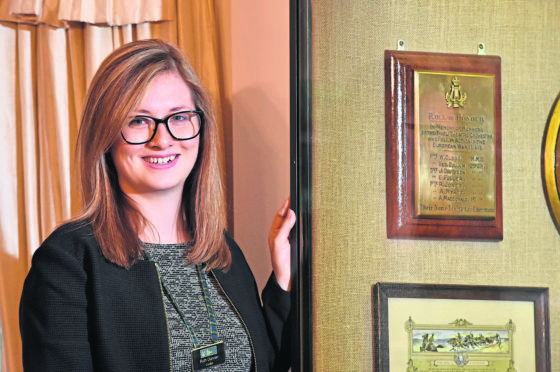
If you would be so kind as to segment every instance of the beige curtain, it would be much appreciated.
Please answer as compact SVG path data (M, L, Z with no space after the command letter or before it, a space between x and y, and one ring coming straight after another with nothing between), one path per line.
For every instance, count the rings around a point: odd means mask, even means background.
M28 270L32 253L55 226L76 213L81 207L73 154L78 131L80 114L87 86L99 64L107 54L123 43L144 38L160 38L178 45L189 57L204 83L214 96L217 108L222 109L220 102L228 102L223 76L228 74L227 62L223 60L224 37L219 35L225 28L217 23L219 19L224 19L227 3L219 0L192 1L172 0L0 0L0 130L0 278L0 308L2 332L2 371L21 371L21 345L18 322L18 307L23 281ZM230 109L225 105L225 117Z

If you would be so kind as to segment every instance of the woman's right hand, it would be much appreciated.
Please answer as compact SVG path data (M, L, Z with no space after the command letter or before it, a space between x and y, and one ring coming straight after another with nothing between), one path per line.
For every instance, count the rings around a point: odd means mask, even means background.
M272 267L279 285L285 290L290 290L291 272L291 258L290 253L291 251L289 239L290 232L295 224L296 220L295 212L290 209L290 200L288 197L275 216L269 234L268 241L271 257Z

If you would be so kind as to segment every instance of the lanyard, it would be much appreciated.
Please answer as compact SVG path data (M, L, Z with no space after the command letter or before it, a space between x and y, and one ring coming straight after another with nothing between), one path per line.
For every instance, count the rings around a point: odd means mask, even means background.
M209 321L211 337L214 343L218 342L218 338L217 323L212 303L210 297L207 275L202 269L201 265L197 263L196 267L198 275L203 291L205 303L207 309ZM166 294L185 324L193 341L194 349L199 349L201 345L193 328L183 311L173 296L167 284L161 274L160 274L159 267L157 271L159 279ZM147 260L153 262L157 266L158 265L149 252L145 252L145 256Z

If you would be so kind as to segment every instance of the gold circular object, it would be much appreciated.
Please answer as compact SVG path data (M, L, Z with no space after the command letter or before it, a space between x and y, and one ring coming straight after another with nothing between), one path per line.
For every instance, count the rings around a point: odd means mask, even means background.
M560 232L560 191L559 187L560 183L560 143L559 139L560 119L560 93L556 98L550 112L543 139L541 166L543 186L545 195L550 212L558 231Z

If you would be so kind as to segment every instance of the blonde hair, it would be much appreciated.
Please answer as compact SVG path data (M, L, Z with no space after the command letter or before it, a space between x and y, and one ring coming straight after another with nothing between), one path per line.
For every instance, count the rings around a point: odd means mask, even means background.
M231 261L231 256L224 237L226 221L224 195L218 156L219 147L218 132L214 113L207 93L183 54L176 47L159 40L141 40L124 45L113 52L103 61L93 79L89 88L78 137L77 150L79 161L82 192L85 208L75 220L86 221L92 225L94 234L105 257L118 265L128 267L144 254L138 238L140 231L149 224L120 188L117 173L110 154L110 149L120 135L122 125L131 110L137 105L150 82L162 72L175 71L180 75L190 89L194 103L205 115L200 134L199 153L195 164L184 185L181 206L180 222L193 239L193 245L188 255L188 263L193 264L207 262L207 268L228 268Z

